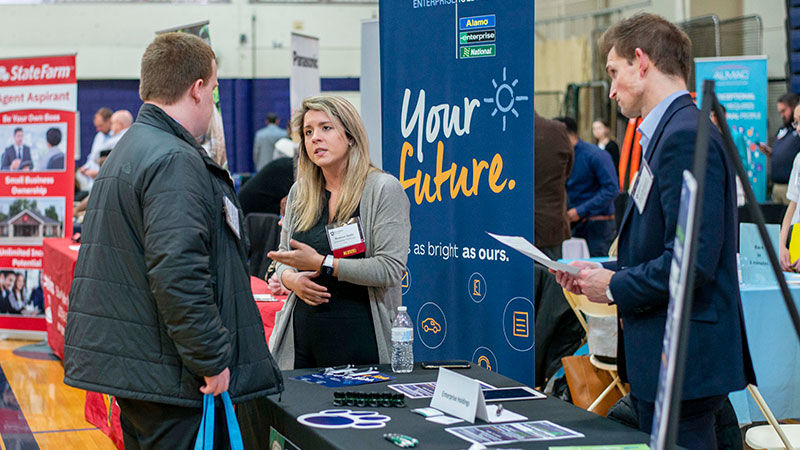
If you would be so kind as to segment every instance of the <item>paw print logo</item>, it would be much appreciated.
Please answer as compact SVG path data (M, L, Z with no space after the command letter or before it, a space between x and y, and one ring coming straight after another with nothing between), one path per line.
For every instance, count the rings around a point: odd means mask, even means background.
M9 80L10 79L10 75L7 71L6 67L4 66L0 66L0 81L5 82Z
M302 415L296 419L298 422L311 427L331 429L353 428L356 429L373 429L385 427L386 423L390 421L391 417L382 415L375 411L354 411L347 409L333 409Z

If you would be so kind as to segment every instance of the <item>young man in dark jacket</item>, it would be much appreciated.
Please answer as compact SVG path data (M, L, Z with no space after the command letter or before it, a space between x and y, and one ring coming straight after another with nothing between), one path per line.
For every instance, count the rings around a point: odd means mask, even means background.
M65 382L71 386L115 395L120 406L125 448L191 448L201 420L203 394L228 392L236 403L278 392L283 388L282 378L267 348L263 328L250 288L242 217L232 182L226 171L208 157L195 138L206 132L214 106L212 93L217 84L215 54L201 39L187 34L171 33L158 36L143 54L141 69L140 95L144 103L133 126L118 143L96 178L84 221L82 242L71 292L65 339ZM216 424L223 424L214 437L227 440L223 411L218 407Z

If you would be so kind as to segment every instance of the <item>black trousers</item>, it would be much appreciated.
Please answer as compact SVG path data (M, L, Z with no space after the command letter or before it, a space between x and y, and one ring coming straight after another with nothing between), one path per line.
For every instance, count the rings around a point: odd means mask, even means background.
M716 414L726 400L726 395L714 396L682 401L681 405L678 429L677 445L690 449L705 450L717 448L716 429ZM652 430L652 425L654 413L654 403L641 400L632 395L631 397L639 418L639 429L644 432L650 434Z
M174 449L193 450L202 417L203 408L193 408L131 399L117 398L121 412L120 416L125 450ZM230 446L224 408L220 403L215 409L214 449L228 449Z

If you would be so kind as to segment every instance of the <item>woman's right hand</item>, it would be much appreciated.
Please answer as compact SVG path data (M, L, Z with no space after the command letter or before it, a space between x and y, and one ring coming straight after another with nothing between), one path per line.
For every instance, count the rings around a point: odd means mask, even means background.
M283 272L282 277L283 285L292 291L302 300L311 306L317 306L329 301L330 295L327 291L327 288L316 283L310 280L319 276L319 271L307 271L295 272L287 270Z
M779 250L779 258L781 267L783 271L794 271L791 263L789 249L782 247Z

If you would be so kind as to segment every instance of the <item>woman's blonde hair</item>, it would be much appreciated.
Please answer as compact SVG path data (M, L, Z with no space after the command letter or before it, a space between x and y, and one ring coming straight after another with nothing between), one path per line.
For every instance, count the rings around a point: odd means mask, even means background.
M318 221L323 209L327 207L325 196L325 182L321 168L312 162L307 153L303 131L305 114L309 111L320 111L326 113L339 131L343 132L347 140L352 142L348 149L346 166L341 188L335 207L336 212L332 221L344 221L349 219L358 207L368 174L372 171L378 171L370 162L367 134L362 121L354 106L343 98L335 96L316 96L306 98L292 120L292 127L301 136L298 154L297 173L298 190L292 209L297 231L308 230Z

